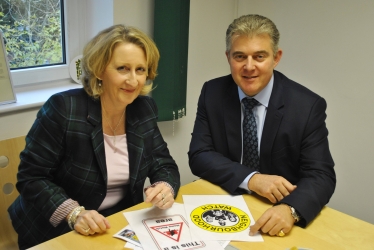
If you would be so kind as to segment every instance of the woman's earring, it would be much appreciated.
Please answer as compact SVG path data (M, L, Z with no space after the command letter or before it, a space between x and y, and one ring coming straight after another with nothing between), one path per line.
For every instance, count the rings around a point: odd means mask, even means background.
M102 80L100 79L98 79L98 86L101 87L102 85Z

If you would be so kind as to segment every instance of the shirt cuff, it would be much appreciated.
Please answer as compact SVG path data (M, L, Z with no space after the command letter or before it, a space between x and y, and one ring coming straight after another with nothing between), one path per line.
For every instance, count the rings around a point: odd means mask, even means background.
M69 200L64 201L55 211L50 218L49 221L52 225L52 226L57 227L68 215L73 209L79 206L80 206L78 202L71 199L67 199Z
M163 181L160 181L156 182L149 186L145 188L144 187L144 191L145 193L147 189L153 187L154 187L158 184L163 183L168 187L171 189L171 194L172 192L173 197L175 197L175 193L173 187L168 183Z
M246 190L248 194L251 194L252 192L253 191L249 190L248 185L249 180L251 179L254 174L258 173L260 173L256 171L254 172L253 172L247 176L239 186L239 188Z

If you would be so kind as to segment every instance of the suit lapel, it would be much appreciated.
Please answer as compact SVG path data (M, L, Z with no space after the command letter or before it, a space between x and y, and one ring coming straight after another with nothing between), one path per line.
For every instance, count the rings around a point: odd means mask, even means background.
M88 114L87 118L88 122L94 126L94 129L91 134L91 139L95 155L100 169L105 182L107 184L107 174L104 142L102 124L101 108L101 104L99 100L94 100L88 96L87 102L88 100Z
M127 106L126 113L126 133L128 149L128 153L130 173L130 190L134 190L133 189L137 180L139 171L138 170L141 162L141 158L143 154L144 142L143 135L138 132L137 128L139 125L140 120L138 116L136 110L140 108L137 107L138 99L135 99L133 103Z
M234 161L240 162L241 158L242 149L241 128L241 109L237 86L230 75L229 81L231 81L228 86L227 91L227 95L223 102L222 106L224 113L224 125L226 130L226 134L228 143L228 149L231 156Z
M279 126L282 120L283 116L283 112L282 110L284 106L282 80L279 74L274 70L274 83L272 93L269 101L269 105L267 111L261 140L260 159L260 171L265 174L270 172L271 162L271 154L274 141L275 137L278 132Z
M137 132L137 128L139 124L139 119L137 115L136 100L135 100L133 104L128 106L126 110L126 134L128 149L129 158L130 178L130 189L132 190L136 182L139 165L141 161L141 157L143 153L143 148L144 141L142 135ZM87 120L94 126L94 130L92 131L91 136L92 143L96 158L103 176L105 183L107 183L107 174L105 152L103 133L102 125L101 106L101 102L88 98L88 113Z

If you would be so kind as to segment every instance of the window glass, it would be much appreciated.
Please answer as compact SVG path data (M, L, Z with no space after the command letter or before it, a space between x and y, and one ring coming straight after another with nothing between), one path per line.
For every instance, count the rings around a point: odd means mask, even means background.
M65 48L63 13L63 1L57 0L0 0L0 29L4 37L4 41L7 53L9 65L12 70L57 65L66 63Z

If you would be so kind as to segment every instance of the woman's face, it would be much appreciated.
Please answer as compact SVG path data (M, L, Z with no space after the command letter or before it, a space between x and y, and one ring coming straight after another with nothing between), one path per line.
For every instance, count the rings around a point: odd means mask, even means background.
M115 46L112 57L103 74L99 76L102 81L103 92L100 99L105 100L105 105L112 105L112 107L124 108L131 103L137 98L147 79L147 65L145 53L141 48L134 44L130 43L119 43Z

